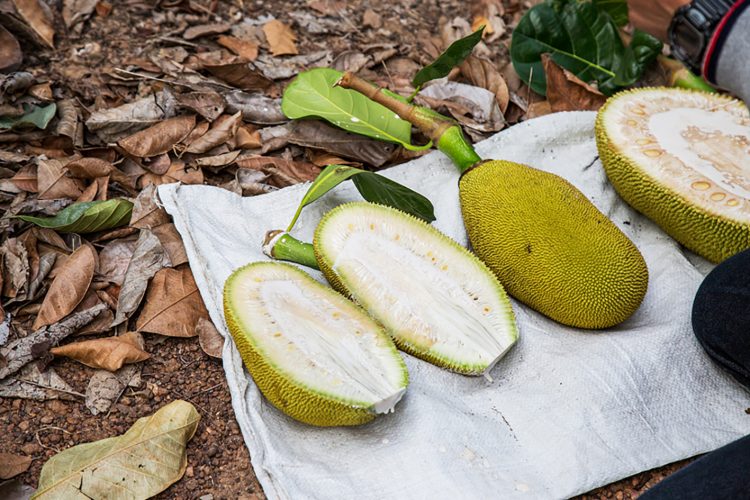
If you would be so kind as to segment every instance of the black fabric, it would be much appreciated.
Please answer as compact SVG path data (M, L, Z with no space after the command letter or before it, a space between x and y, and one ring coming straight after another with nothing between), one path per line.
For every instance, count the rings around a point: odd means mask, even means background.
M639 497L642 500L736 500L750 499L750 435L743 438L706 455L659 483Z
M694 301L692 313L692 324L694 332L699 341L711 358L728 371L742 384L750 389L750 250L746 250L728 259L716 267L705 279L699 288Z

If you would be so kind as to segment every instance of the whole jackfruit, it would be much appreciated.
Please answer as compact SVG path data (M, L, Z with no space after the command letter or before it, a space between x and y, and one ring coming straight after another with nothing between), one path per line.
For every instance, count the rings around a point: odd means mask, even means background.
M403 395L408 382L406 367L392 340L367 314L340 294L314 280L302 271L288 264L261 262L248 265L237 270L227 279L224 289L224 309L227 325L247 368L264 396L276 407L291 417L315 426L342 426L363 424L375 418L377 414L390 412Z
M470 252L423 221L393 208L369 203L349 203L329 211L318 225L313 243L318 265L334 288L350 296L384 327L402 350L436 365L467 375L486 375L514 344L518 336L511 304L502 286L488 268Z
M479 164L464 173L460 180L460 201L465 225L474 251L494 272L511 295L554 320L569 326L591 329L610 327L627 319L639 306L647 290L648 272L644 259L633 243L572 184L553 174L508 161L491 160Z
M741 102L722 95L671 88L649 88L622 92L609 99L599 111L596 122L596 137L601 159L610 181L625 201L658 224L663 230L686 247L709 260L719 262L750 247L750 117L747 109Z

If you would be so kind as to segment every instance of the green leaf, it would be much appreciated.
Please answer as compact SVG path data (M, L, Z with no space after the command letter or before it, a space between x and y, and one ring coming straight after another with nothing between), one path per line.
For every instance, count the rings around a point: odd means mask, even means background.
M49 218L29 216L16 216L22 220L33 223L41 227L53 229L60 232L79 233L84 234L117 227L129 223L133 205L130 201L122 199L113 199L105 201L96 201L75 203L64 209L53 217Z
M550 4L539 4L528 11L520 21L513 34L511 49L511 58L518 75L538 93L546 96L546 83L541 57L545 53L550 53L553 60L586 82L597 82L599 90L609 96L621 88L631 85L639 79L648 64L657 56L661 49L661 42L642 32L636 31L630 45L626 48L620 37L616 24L607 13L599 10L590 2L567 1Z
M628 13L628 6L626 0L592 0L592 2L596 8L600 11L606 12L612 19L615 24L619 27L625 26L629 22Z
M317 117L324 119L337 126L348 131L369 137L399 144L408 149L425 149L410 144L411 125L383 106L355 91L333 86L343 74L330 68L316 68L299 74L284 92L281 105L283 113L290 119ZM390 93L395 97L404 100L400 96Z
M286 231L290 232L295 224L303 208L317 200L339 184L355 176L365 178L365 180L355 185L365 200L390 206L406 212L430 222L435 221L433 207L430 201L420 194L383 176L350 166L338 165L329 165L319 174L302 199L295 214Z
M44 107L40 107L32 105L24 105L25 114L19 117L0 116L0 130L7 129L14 129L34 126L39 129L46 129L49 123L55 116L57 107L54 102Z
M425 83L429 81L447 76L453 68L461 64L468 55L470 55L473 49L480 42L484 28L484 25L476 31L469 35L454 42L430 64L419 71L411 82L415 88L419 88Z

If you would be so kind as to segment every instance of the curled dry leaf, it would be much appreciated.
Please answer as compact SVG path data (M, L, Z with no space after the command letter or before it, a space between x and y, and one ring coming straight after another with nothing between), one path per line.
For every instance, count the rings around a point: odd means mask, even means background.
M204 180L202 169L194 167L181 160L173 160L167 171L162 175L152 173L148 173L139 179L138 185L141 189L151 184L157 186L170 183L179 182L186 184L202 184Z
M185 337L191 337L197 335L195 328L200 318L208 318L208 314L189 267L185 266L177 269L163 269L156 274L149 287L144 307L137 321L136 326L139 331L156 333L168 336Z
M83 299L93 278L97 262L96 253L92 246L84 244L79 247L65 262L58 271L49 288L33 326L35 330L47 325L53 324L71 313Z
M397 148L395 144L371 139L336 128L316 120L299 120L295 122L291 133L287 138L288 142L302 146L319 149L379 167L389 160Z
M199 339L199 343L203 351L207 354L212 357L221 359L224 342L224 339L212 322L208 319L204 318L199 318L196 329Z
M138 228L153 228L171 221L165 210L158 205L156 201L156 186L152 185L147 185L139 194L135 201L131 217L130 226Z
M59 120L55 131L57 135L69 138L72 146L81 147L83 144L83 128L79 119L79 111L73 100L68 99L57 102L57 113Z
M53 355L71 358L89 367L108 370L113 372L119 369L125 364L136 363L147 359L151 356L144 350L143 336L136 332L128 332L123 335L73 343L51 349L50 351Z
M16 38L1 25L0 26L0 72L9 72L17 68L21 63L23 59L23 55L19 43Z
M77 24L82 22L89 18L94 11L99 0L65 0L63 3L63 9L62 14L66 27L70 28Z
M112 311L115 308L109 309L110 305L101 300L98 292L91 287L88 291L85 297L77 307L74 313L82 311L101 304L106 304L108 307L101 312L95 319L80 329L76 331L76 335L87 335L103 333L110 330L110 326L114 318Z
M216 92L210 91L196 91L176 96L179 106L190 110L196 112L210 122L212 122L222 114L226 106L226 102L222 96Z
M296 36L290 27L280 21L274 19L263 25L263 31L270 47L271 52L274 56L287 55L292 55L299 54L295 44Z
M313 181L320 172L320 168L311 163L305 162L297 162L278 157L265 157L260 156L240 159L236 163L240 168L244 168L258 170L270 175L274 185L278 187L283 187L301 182Z
M234 137L242 120L242 116L239 111L233 115L225 115L217 119L206 133L188 145L186 152L191 153L204 153L220 145L225 143Z
M262 72L255 68L249 62L233 62L233 63L214 65L204 65L205 69L218 78L233 86L242 90L263 90L269 87L273 83Z
M195 115L188 115L167 119L150 127L118 141L118 145L127 153L136 157L151 157L163 154L172 150L174 146L188 136L195 126Z
M290 120L284 114L281 109L281 99L268 97L260 93L251 94L246 92L236 90L225 94L225 98L227 103L227 112L232 113L241 112L244 121L256 124L265 125L275 125L284 123Z
M32 457L28 456L11 454L12 453L0 453L0 479L4 480L12 478L28 470L32 461Z
M38 185L37 166L33 164L29 164L22 167L10 180L21 190L34 193L38 192Z
M75 400L84 396L76 391L64 380L60 377L52 367L47 367L44 373L40 371L37 363L30 363L23 367L19 372L0 381L0 397L29 399L42 401L56 399Z
M333 59L331 50L322 50L306 54L281 59L266 55L259 56L254 63L257 68L268 78L272 80L281 80L290 78L307 69L319 67L329 67ZM396 51L394 48L393 52L395 55Z
M193 40L200 37L216 35L227 32L231 29L231 25L224 23L215 23L213 24L206 24L189 27L183 34L183 38L187 40Z
M418 94L417 99L433 108L446 107L451 114L455 118L463 125L480 132L495 132L505 127L505 120L493 93L483 88L450 81L440 83L436 83L425 88Z
M200 417L193 405L185 401L176 400L163 407L153 415L140 418L124 435L75 446L67 449L51 458L42 469L35 498L44 499L75 497L86 498L104 498L112 495L112 485L117 483L119 492L123 498L150 498L181 478L187 466L186 445L195 433Z
M140 374L141 366L132 364L125 366L113 373L106 370L97 370L92 376L86 389L85 400L85 406L90 410L93 415L108 412L117 399L119 399L122 394L127 387L138 387L140 384Z
M99 253L99 259L98 280L103 280L107 282L122 285L126 272L136 246L136 240L132 238L128 239L116 239L111 241L103 247Z
M501 111L504 113L508 106L510 99L510 91L502 75L498 70L494 63L486 59L470 55L460 66L461 72L473 85L484 88L493 93Z
M237 55L249 61L252 61L256 59L258 55L258 45L248 40L244 40L231 36L222 35L217 38L217 42Z
M187 254L180 235L173 223L168 223L158 226L152 230L159 240L167 255L170 262L170 267L175 267L188 262Z
M173 116L177 107L177 101L171 92L164 90L155 94L127 103L115 108L96 111L86 120L86 127L106 143L112 143L121 138Z
M54 48L54 38L55 32L53 24L53 17L49 7L40 0L12 0L16 9L26 23L30 26L41 41L50 48Z
M212 156L206 156L197 158L192 162L196 165L202 167L222 167L231 164L236 160L240 153L240 151L230 151L230 152ZM245 131L245 128L239 127L238 133L235 137L235 142L239 142L237 140L240 131ZM237 143L237 147L243 147L242 144ZM259 141L257 146L253 147L259 147ZM244 140L252 140L246 138ZM258 142L259 140L259 133L258 135Z
M74 160L66 165L69 176L82 179L95 179L105 177L110 177L112 181L116 182L132 194L134 194L135 178L127 175L107 161L93 157L86 157Z
M542 61L546 77L547 91L547 98L551 112L585 110L596 111L605 103L606 97L596 89L580 79L574 74L556 64L548 54L543 54Z
M67 198L76 199L83 193L84 185L82 181L66 176L67 170L62 161L55 159L39 160L37 171L37 178L38 198L42 200L47 200L63 198Z

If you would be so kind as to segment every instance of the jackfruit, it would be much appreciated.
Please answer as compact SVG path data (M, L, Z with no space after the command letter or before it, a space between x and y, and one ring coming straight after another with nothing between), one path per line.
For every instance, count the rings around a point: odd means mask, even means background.
M334 288L351 297L385 328L402 350L436 365L467 375L486 375L500 358L513 346L518 336L511 304L502 286L488 268L467 250L424 222L401 211L385 206L362 202L342 205L328 212L318 225L313 242L318 265Z
M601 159L610 181L625 201L658 224L669 235L689 249L713 262L719 262L750 247L750 119L747 108L741 102L726 96L672 88L649 88L622 92L609 99L599 111L596 122L596 137Z
M405 365L393 342L383 330L357 306L335 291L317 282L300 270L288 264L261 262L248 265L237 270L227 279L224 289L224 309L227 325L248 370L263 394L274 406L294 419L317 426L345 426L362 424L374 419L376 415L392 411L407 387L408 375Z
M474 251L494 272L510 294L534 309L563 324L580 328L595 329L613 326L627 319L639 306L646 292L648 280L648 270L642 255L631 241L574 186L559 176L509 161L492 160L481 163L465 172L460 179L459 191L464 222Z

